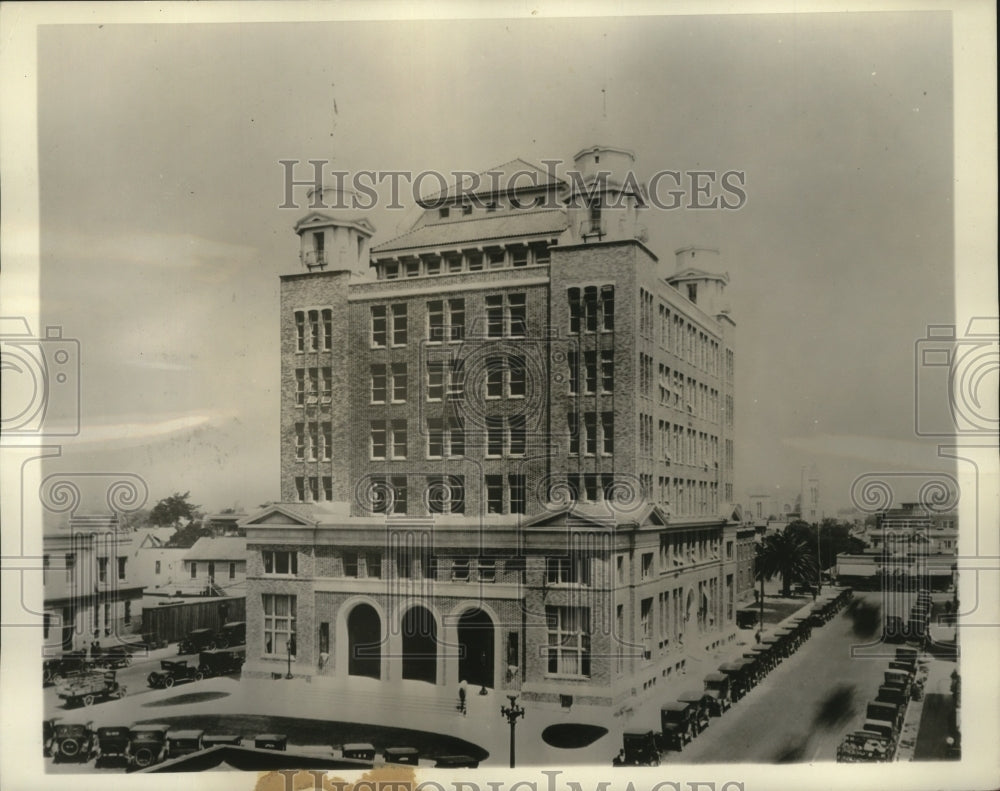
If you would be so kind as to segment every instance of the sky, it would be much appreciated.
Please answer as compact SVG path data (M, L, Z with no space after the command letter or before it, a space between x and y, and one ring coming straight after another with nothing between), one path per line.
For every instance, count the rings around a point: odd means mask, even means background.
M664 169L745 171L748 202L738 211L649 210L645 219L653 251L668 261L677 247L694 244L720 249L737 329L735 489L744 504L750 492L770 492L778 505L795 502L802 467L817 466L826 511L850 507L853 481L872 472L920 476L951 468L914 429L915 353L928 325L954 323L953 83L951 17L941 12L383 22L148 25L56 25L40 28L38 43L38 164L41 240L41 317L81 344L81 431L45 469L130 472L144 477L151 504L177 490L209 510L252 507L278 497L278 275L299 270L296 222L306 211L283 208L282 159L324 159L340 170L482 170L509 160L569 159L582 147L601 142L634 150L640 176ZM374 209L375 243L394 237L415 217L408 200L409 211Z

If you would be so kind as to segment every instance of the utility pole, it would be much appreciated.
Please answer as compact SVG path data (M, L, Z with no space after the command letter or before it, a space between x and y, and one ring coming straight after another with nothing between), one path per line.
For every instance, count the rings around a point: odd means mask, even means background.
M817 596L822 592L822 577L821 554L821 549L820 534L821 526L818 522L816 526L817 544Z
M517 695L507 695L510 702L510 707L501 705L501 714L507 718L510 728L510 738L509 757L510 768L515 768L515 729L517 718L525 716L525 709L516 704Z

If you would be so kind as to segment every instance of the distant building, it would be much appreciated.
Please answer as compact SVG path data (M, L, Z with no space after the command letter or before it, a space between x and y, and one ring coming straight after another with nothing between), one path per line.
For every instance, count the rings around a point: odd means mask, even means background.
M119 515L73 515L67 528L48 530L43 535L43 569L44 603L43 630L45 647L53 649L79 649L113 636L133 633L141 626L140 605L143 589L134 577L130 559L133 555L131 531L123 527Z
M817 466L813 464L808 470L803 466L801 473L800 505L799 518L811 524L819 523L825 516L821 495L820 478Z
M184 554L182 580L177 583L177 590L183 595L211 595L240 596L244 594L247 572L247 540L241 537L202 537Z
M141 528L133 534L133 551L134 579L144 587L145 594L175 592L177 584L183 580L183 558L188 548L167 546L168 541L175 531L171 526L164 528Z

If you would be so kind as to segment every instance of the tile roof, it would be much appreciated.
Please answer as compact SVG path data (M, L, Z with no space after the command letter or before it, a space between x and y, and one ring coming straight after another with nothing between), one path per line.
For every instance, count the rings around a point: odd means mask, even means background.
M457 184L451 184L446 189L421 197L420 203L436 202L443 197L475 194L482 195L501 193L506 192L513 176L517 176L512 185L518 192L549 186L563 186L566 180L553 176L550 172L520 158L516 158L508 162L493 167L478 174L479 182L473 190L469 181L463 180L463 186L460 191Z
M184 561L193 560L246 560L246 537L202 537L193 545L184 557Z
M560 233L567 228L566 212L558 209L544 209L533 211L513 211L485 217L422 225L400 236L375 246L372 250L373 255L387 252L420 247L450 247L458 244L505 238L542 235L548 233Z

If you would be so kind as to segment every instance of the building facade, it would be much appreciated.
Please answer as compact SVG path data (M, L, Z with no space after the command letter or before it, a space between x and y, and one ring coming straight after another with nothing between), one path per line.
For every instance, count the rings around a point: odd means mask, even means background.
M298 223L303 271L281 277L281 501L247 518L247 674L277 673L291 655L295 675L425 682L452 691L462 681L561 706L578 702L626 709L638 695L684 668L690 657L734 639L736 602L746 594L746 541L733 510L734 333L718 251L688 247L663 262L646 246L631 152L595 146L575 156L576 178L566 182L519 159L501 166L480 190L450 190L424 202L422 215L408 232L370 249L374 229L363 217L314 211ZM366 266L375 279L356 276Z
M87 648L95 641L112 645L117 637L134 633L140 628L143 587L134 578L134 569L129 562L133 555L131 531L124 527L119 516L97 516L73 515L67 528L48 531L43 535L43 575L44 597L43 636L45 649L57 653L62 650Z

